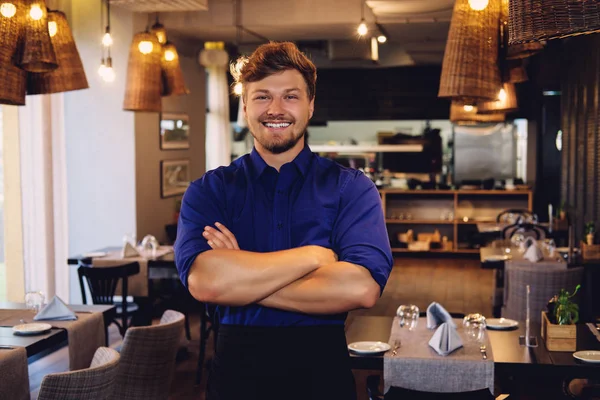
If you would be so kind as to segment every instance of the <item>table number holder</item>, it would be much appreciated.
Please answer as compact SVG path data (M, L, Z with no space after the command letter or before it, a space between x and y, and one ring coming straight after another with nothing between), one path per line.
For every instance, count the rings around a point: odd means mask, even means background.
M519 342L520 346L531 347L537 347L538 345L537 336L531 336L530 329L530 297L531 289L530 285L526 285L526 311L525 332L525 336L519 336Z

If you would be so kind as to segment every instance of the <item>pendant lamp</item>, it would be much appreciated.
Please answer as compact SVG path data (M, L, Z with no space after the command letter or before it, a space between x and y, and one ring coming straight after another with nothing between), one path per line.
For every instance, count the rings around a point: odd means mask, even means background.
M518 109L517 99L515 85L511 83L504 83L503 88L499 91L498 100L492 101L478 102L477 106L479 114L496 113L500 112L505 113L513 112Z
M498 62L500 7L500 0L490 0L484 9L472 9L468 0L456 0L445 50L438 96L460 101L466 104L473 104L479 100L494 100L502 86Z
M562 38L576 35L600 32L600 2L596 0L510 0L509 39L510 44L533 42L544 40Z
M172 43L168 42L163 46L161 59L162 79L162 96L182 95L189 94L189 90L187 89L181 68L179 58L176 47Z
M17 62L20 58L19 50L21 46L24 31L25 5L23 0L10 0L2 3L0 11L0 104L15 105L25 105L26 83L26 72L16 66Z
M124 110L134 111L161 112L161 57L162 51L161 46L154 34L146 31L135 35L132 42L130 49L127 74L125 95L123 107Z
M508 68L508 82L513 83L520 83L528 81L528 77L523 60L510 60Z
M506 59L519 59L526 58L532 56L536 54L544 49L544 44L541 42L532 42L528 43L518 43L511 45L509 43Z
M26 0L25 21L25 32L22 57L19 66L28 72L45 72L54 70L59 67L49 33L47 8L44 0Z
M49 29L51 40L56 53L59 66L56 70L49 72L28 74L28 79L27 90L28 94L46 94L85 89L89 87L81 60L68 23L65 14L59 11L48 11Z
M503 122L507 119L504 113L480 114L476 106L464 106L460 101L452 101L450 111L450 120L451 122L463 125L468 124Z

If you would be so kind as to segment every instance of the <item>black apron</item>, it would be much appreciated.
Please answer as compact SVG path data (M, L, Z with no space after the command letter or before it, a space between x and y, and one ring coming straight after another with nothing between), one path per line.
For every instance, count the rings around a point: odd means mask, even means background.
M350 367L350 362L343 325L333 326L289 327L253 327L233 325L220 325L218 333L217 346L208 379L207 400L356 400L355 382Z

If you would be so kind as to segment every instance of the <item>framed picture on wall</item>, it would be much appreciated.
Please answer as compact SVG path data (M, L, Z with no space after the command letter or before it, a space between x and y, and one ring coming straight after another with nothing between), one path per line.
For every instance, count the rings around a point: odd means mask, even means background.
M190 183L190 163L189 159L183 159L181 160L165 160L161 161L161 197L163 198L175 196L183 194L189 185Z
M190 149L189 136L189 115L182 113L162 113L160 117L160 148L164 150Z

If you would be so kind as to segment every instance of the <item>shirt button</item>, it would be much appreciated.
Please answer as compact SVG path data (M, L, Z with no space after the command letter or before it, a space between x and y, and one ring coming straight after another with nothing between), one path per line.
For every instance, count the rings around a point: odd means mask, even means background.
M277 194L282 195L284 192L281 190L277 190Z
M280 222L278 223L277 224L277 229L282 229L282 223Z

